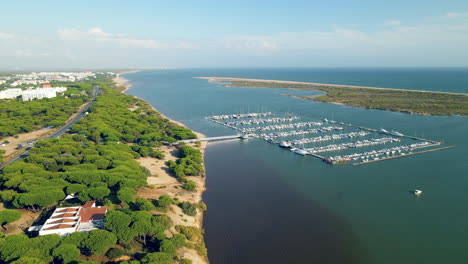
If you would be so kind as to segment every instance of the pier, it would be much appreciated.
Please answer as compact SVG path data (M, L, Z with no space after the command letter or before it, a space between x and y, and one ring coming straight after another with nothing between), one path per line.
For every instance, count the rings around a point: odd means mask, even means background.
M352 165L355 166L362 165L375 162L382 161L386 160L399 158L409 156L425 153L431 152L448 149L456 147L457 146L447 146L445 147L444 147L433 149L426 150L412 153L404 154L403 155L387 157L381 158L377 160L372 160L355 163Z
M223 136L211 137L196 139L190 139L177 141L176 143L191 143L199 141L216 141L229 140L242 138L242 135L238 134L236 135Z

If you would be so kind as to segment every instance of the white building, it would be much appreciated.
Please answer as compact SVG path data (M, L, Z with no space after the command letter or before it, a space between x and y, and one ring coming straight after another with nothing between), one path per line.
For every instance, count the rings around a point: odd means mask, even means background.
M18 88L12 88L8 89L0 91L0 99L10 99L15 98L21 95L22 95L22 89Z
M39 99L48 98L52 98L56 97L56 91L53 90L49 88L39 88L35 89L29 89L22 92L22 97L23 101L30 101L36 98Z
M103 227L104 221L104 217L107 212L107 208L104 206L96 206L94 201L89 201L82 206L58 208L54 211L50 218L46 220L46 221L39 230L39 236L50 234L57 234L63 237L75 232L86 232Z
M53 87L51 88L43 88L29 89L22 92L21 94L23 101L30 101L36 98L38 99L49 98L53 98L57 96L57 93L62 93L66 91L68 89L65 87Z

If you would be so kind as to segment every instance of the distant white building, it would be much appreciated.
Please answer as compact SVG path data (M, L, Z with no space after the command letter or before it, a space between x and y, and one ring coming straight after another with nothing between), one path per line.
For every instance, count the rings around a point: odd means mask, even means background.
M39 88L35 89L29 89L22 92L22 97L23 101L30 101L34 99L52 98L56 97L56 91L53 90L49 88Z
M68 89L65 87L54 87L50 88L43 88L29 89L24 91L23 90L21 94L23 101L30 101L34 99L53 98L57 96L57 93L62 93L66 91Z
M82 206L58 208L54 211L50 218L40 227L38 225L39 231L39 236L50 234L57 234L63 237L75 232L86 232L103 227L104 221L104 217L107 212L107 207L103 206L96 206L94 201L89 201Z
M18 88L11 88L9 89L8 89L0 91L0 99L10 99L15 98L22 95L22 89Z

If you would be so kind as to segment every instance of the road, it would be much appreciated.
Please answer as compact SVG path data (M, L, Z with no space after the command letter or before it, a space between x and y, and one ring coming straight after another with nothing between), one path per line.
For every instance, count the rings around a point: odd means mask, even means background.
M64 134L71 126L75 124L86 115L86 113L88 110L94 103L95 102L100 90L100 88L98 85L94 85L94 97L81 111L77 116L68 123L62 127L62 128L55 132L50 136L43 139L49 139L58 138ZM29 151L26 151L19 156L7 162L0 165L0 170L14 162L18 161L25 158L25 157L29 156Z

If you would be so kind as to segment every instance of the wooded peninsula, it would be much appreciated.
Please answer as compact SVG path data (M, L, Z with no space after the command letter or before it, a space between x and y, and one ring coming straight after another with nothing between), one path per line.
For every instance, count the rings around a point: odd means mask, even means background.
M39 140L29 150L29 156L5 167L0 173L0 253L0 263L92 263L115 262L132 264L141 263L174 264L206 263L207 250L203 241L203 230L195 225L195 216L200 219L207 206L202 202L189 199L196 193L199 197L203 186L197 184L204 175L203 156L198 144L175 147L170 145L178 140L198 137L192 131L164 117L143 100L121 93L123 87L117 86L109 76L76 87L76 93L89 94L92 86L97 84L101 89L89 113L60 138ZM14 99L2 106L8 113L5 121L18 125L13 129L4 131L4 135L14 135L47 125L61 125L70 114L89 97L34 100L29 105ZM87 232L78 231L67 235L50 234L38 235L31 226L40 226L59 209L81 208L90 203L96 203L97 208L106 208L107 212L103 217L103 226ZM143 158L154 163L161 162L173 177L173 185L150 184L148 179L161 177L151 173L149 169L139 164ZM38 115L36 123L22 122L21 115L31 116ZM60 229L76 219L64 218L56 228ZM70 110L57 118L54 112L59 112L62 107ZM164 160L169 155L174 158L169 163ZM55 110L45 112L40 109ZM174 191L178 195L171 196Z
M317 90L326 92L326 94L314 97L310 96L301 96L286 94L286 95L304 99L322 102L340 104L363 108L396 111L406 113L426 115L468 115L468 94L441 92L411 90L369 87L327 84L300 82L270 80L215 77L196 77L214 82L226 83L222 86L231 87L246 87L269 88L287 88L301 90Z

